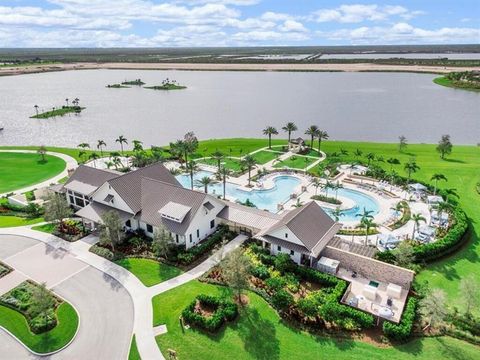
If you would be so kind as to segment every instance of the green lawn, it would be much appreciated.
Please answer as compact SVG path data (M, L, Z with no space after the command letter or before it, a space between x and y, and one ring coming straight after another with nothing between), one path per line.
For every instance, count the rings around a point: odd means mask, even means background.
M480 89L479 85L473 85L467 82L457 81L453 81L447 78L442 76L443 77L438 77L433 80L433 82L439 85L452 88L465 90L479 92L480 90Z
M155 260L139 258L125 258L120 260L115 261L115 263L123 267L133 273L146 286L152 286L177 276L183 272L176 267L164 264Z
M48 224L36 225L38 226L33 226L32 229L35 230L47 233L52 234L56 227L56 225L52 223L46 223Z
M68 302L63 302L57 310L58 325L50 331L38 335L31 332L24 316L20 313L4 306L0 305L0 325L12 333L23 343L32 350L38 353L48 353L60 349L70 342L76 332L79 322L78 315L73 307Z
M478 354L478 347L447 337L416 340L404 345L388 348L380 348L361 342L348 339L338 340L331 338L315 336L286 326L280 319L276 312L260 297L253 293L249 293L250 303L246 309L241 311L240 319L228 325L217 334L209 335L194 329L182 331L179 322L179 317L183 309L200 293L216 295L229 293L227 288L202 283L195 280L153 298L154 316L154 325L167 324L168 333L156 337L156 341L163 352L170 348L176 350L179 359L222 359L230 356L236 359L333 359L412 359L476 359Z
M39 183L49 179L60 173L65 169L66 165L64 160L54 156L46 155L46 162L42 163L39 155L31 153L14 153L0 152L0 193L8 192Z
M199 142L199 146L197 152L194 156L195 158L208 157L212 152L219 151L227 156L242 157L251 152L268 146L268 139L234 138L230 139L217 139L201 141ZM278 139L272 139L272 145L286 145L288 140Z
M42 218L37 218L29 219L21 217L13 216L2 216L4 215L0 216L0 228L13 227L23 226L30 225L42 222L45 220Z
M276 168L280 168L287 167L297 169L304 169L313 163L314 162L318 160L313 158L299 155L292 155L292 156L282 161L276 162L273 166Z
M138 351L136 343L135 334L132 338L129 354L128 360L141 360L141 358Z
M69 113L79 113L84 109L86 108L82 107L72 106L63 106L65 107L57 108L58 109L48 111L31 116L31 118L37 118L41 119L65 115Z
M283 154L281 152L277 152L269 151L264 150L259 152L252 155L258 164L262 165L278 157Z
M235 172L240 172L241 170L240 160L228 158L223 158L225 159L222 159L221 163L224 163L225 167ZM213 159L202 159L197 161L199 162L197 163L202 163L210 165L215 167L219 166L217 160Z

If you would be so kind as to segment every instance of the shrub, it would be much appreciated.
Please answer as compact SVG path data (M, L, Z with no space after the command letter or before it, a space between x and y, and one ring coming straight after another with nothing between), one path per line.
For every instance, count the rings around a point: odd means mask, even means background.
M213 296L200 294L182 311L182 316L185 321L191 325L211 332L215 332L227 321L233 321L238 315L238 309L237 305L230 301ZM210 307L215 309L211 317L206 317L195 311L197 305L197 301L201 305Z
M54 328L57 324L57 319L56 317L53 308L48 311L46 318L44 315L39 315L29 320L29 326L32 332L36 334L40 334L44 332L48 331Z
M269 278L270 276L268 268L264 265L259 265L257 266L252 268L252 272L251 270L252 275L263 280L265 280Z
M403 341L407 340L410 336L412 331L413 325L416 315L417 299L411 296L408 300L400 322L396 324L386 320L383 324L383 331L385 335L390 339L399 341Z
M319 311L319 306L313 297L306 297L306 298L302 298L298 300L296 304L298 308L305 316L312 317L318 315Z
M324 195L315 195L311 197L311 199L328 203L337 205L341 205L342 203L341 201L332 197L328 197Z
M265 283L268 288L273 292L275 292L281 290L286 284L286 282L284 278L280 277L272 277L268 279L267 279Z
M275 268L281 273L291 272L294 268L295 267L295 263L294 263L289 255L284 253L280 253L275 257L274 264Z
M272 298L272 303L276 308L280 310L284 310L291 306L294 302L293 296L289 293L286 291L282 289L280 289L273 294L271 300Z
M114 260L115 256L113 252L112 251L108 249L97 245L93 245L89 250L91 252L97 255L105 258L111 261Z

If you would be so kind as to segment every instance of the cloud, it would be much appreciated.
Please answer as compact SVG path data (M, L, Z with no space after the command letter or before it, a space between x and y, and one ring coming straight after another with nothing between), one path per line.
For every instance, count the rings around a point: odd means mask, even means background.
M372 27L364 26L352 29L341 29L328 32L322 31L317 31L317 36L327 39L337 41L344 41L353 44L413 44L417 43L421 44L444 43L472 43L477 42L480 37L480 29L472 28L446 27L430 30L416 27L404 22L400 22L388 27L382 27L376 26Z
M293 20L286 20L283 24L279 26L279 30L283 31L284 32L306 32L308 31L304 26L303 24L297 21Z
M383 21L395 16L399 16L405 19L409 19L415 16L422 14L424 12L418 11L410 11L405 7L397 5L380 6L375 4L363 5L365 4L351 4L347 5L343 5L335 8L320 9L314 12L311 17L314 21L321 22L357 23L368 21Z

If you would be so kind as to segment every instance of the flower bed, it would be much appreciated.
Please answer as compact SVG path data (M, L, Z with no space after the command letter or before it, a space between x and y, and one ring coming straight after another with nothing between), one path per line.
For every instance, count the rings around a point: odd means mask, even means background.
M315 195L311 197L311 199L328 203L336 205L341 205L342 203L343 202L339 200L332 197L328 197L323 195Z
M30 281L26 281L21 284L0 297L0 304L10 308L19 312L26 318L31 331L35 334L38 334L46 332L54 328L57 324L57 318L55 314L56 308L60 305L62 301L51 293L50 293L52 304L51 308L46 313L39 313L31 300L34 292L39 285Z
M200 294L183 310L182 315L184 321L193 326L210 332L217 332L226 322L235 320L238 315L238 308L236 304L228 300L213 296Z
M407 201L403 201L401 202L402 208L402 214L401 218L392 224L388 226L390 230L395 230L403 226L410 220L411 216L411 211Z

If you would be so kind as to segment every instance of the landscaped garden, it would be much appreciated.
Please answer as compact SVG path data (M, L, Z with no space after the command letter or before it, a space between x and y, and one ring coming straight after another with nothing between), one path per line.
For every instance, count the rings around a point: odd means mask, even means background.
M236 173L240 173L242 170L242 168L240 160L226 157L221 160L221 166L223 166L232 171ZM216 167L218 166L218 160L212 158L208 158L206 159L200 159L196 161L200 164L204 164Z
M279 156L283 154L280 152L263 150L258 152L251 155L255 160L257 164L262 165L275 159L279 157Z
M72 340L76 333L79 322L78 314L70 304L57 297L43 286L29 281L26 281L0 297L0 325L6 329L19 339L23 344L33 351L40 353L47 353L61 349L65 346Z
M38 154L30 153L22 153L0 152L0 193L8 192L19 189L45 181L59 174L65 169L66 165L65 161L57 156L45 155L45 162Z
M43 209L37 205L32 203L25 207L10 204L6 198L0 198L0 228L22 226L35 224L44 221L43 216Z

